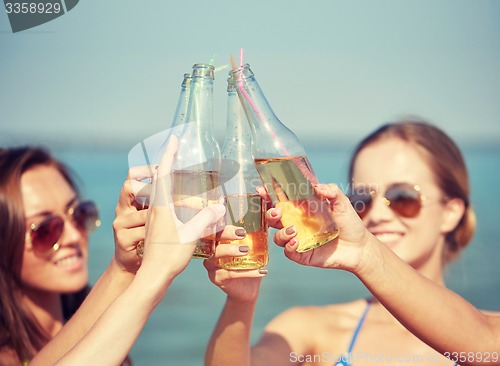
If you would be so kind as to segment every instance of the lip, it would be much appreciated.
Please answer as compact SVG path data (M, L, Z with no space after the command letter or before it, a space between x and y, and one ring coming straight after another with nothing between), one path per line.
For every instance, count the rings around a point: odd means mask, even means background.
M78 271L82 269L85 264L85 260L81 251L78 250L65 251L67 252L58 253L57 257L53 258L51 261L57 268L65 271L72 272Z
M404 236L404 233L399 231L374 230L370 232L380 241L386 245L391 248L397 245L401 240Z

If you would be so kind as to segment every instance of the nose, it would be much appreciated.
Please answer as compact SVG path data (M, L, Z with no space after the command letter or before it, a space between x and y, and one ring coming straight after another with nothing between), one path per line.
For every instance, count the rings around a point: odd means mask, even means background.
M64 226L63 233L58 243L62 246L77 243L82 239L84 235L83 231L76 226L74 222L70 219L66 218Z
M366 219L372 222L378 223L379 222L388 221L394 218L394 213L389 206L389 201L384 197L378 195L373 198L372 206L365 218Z

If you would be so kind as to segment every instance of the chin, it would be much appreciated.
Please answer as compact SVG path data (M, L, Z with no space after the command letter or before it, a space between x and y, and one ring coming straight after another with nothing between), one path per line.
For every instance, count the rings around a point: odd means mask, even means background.
M88 277L87 273L83 274L77 278L68 279L68 281L63 281L66 283L61 283L59 287L59 292L68 294L69 293L74 293L79 291L83 289L88 283Z

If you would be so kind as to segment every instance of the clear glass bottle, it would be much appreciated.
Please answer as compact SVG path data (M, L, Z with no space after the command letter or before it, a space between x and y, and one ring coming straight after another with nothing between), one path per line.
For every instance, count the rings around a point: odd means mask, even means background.
M195 64L193 67L192 78L185 121L172 131L179 139L179 146L172 172L173 192L174 205L177 216L182 222L187 222L192 218L203 208L220 201L222 197L222 193L220 185L220 167L221 161L220 150L213 133L213 94L214 66L206 64ZM209 258L213 255L215 246L215 227L208 229L203 238L199 240L193 256L197 258Z
M268 246L267 227L264 220L265 210L265 201L256 193L256 188L263 184L258 172L255 167L251 152L251 133L243 111L232 79L228 78L227 121L225 139L222 150L222 158L221 175L226 211L225 223L241 227L245 229L247 233L245 239L221 241L219 245L225 244L246 245L250 248L247 255L240 257L229 257L219 259L219 265L224 269L239 270L258 269L268 264Z
M155 155L152 161L152 164L159 164L160 161L167 144L169 138L172 133L178 136L179 132L182 127L178 127L185 122L186 118L188 103L190 95L190 86L192 79L192 75L186 72L183 76L183 80L181 84L181 89L178 100L174 115L173 116L170 128L167 130L161 132L154 136L154 139L161 138L162 142Z
M183 80L181 84L181 90L178 101L174 116L172 122L171 127L173 128L180 125L184 123L186 118L189 98L190 96L190 89L192 78L192 74L186 73L185 72Z
M248 64L230 71L230 74L235 84L240 101L245 112L252 131L252 153L256 167L275 206L281 209L283 214L282 222L285 227L296 225L298 233L297 237L299 244L297 251L302 252L316 248L334 239L338 234L338 228L333 220L328 204L315 196L313 185L319 183L309 162L304 149L297 136L281 122L273 111Z

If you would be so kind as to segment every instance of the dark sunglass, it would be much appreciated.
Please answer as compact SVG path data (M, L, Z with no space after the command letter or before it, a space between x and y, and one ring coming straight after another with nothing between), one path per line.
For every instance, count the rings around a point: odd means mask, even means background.
M31 225L28 235L28 239L31 244L34 251L40 253L45 253L58 250L60 246L58 242L64 230L65 218L57 215L51 215L41 222ZM89 233L96 229L100 224L97 207L94 202L88 201L78 203L75 207L70 207L66 213L66 217L69 218L78 229Z
M393 210L397 214L406 218L413 218L417 216L421 210L423 198L420 192L420 186L404 183L398 183L389 186L382 197L385 204ZM354 187L348 195L352 205L360 217L363 218L369 211L373 204L373 200L377 197L377 192L364 185L363 187Z

